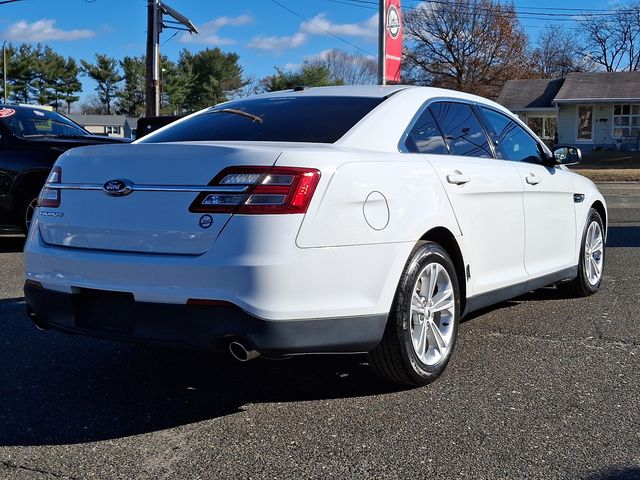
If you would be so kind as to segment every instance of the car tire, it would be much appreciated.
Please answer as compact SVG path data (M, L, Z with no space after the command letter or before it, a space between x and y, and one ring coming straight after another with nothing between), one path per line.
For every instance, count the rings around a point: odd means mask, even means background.
M446 368L455 345L460 315L460 297L458 281L453 263L447 252L437 243L421 241L415 247L402 273L381 343L369 353L369 362L373 370L384 379L407 386L420 386L428 384L437 379Z
M599 290L603 276L605 257L604 232L603 222L601 216L595 209L591 208L589 212L583 233L581 242L577 276L571 281L557 285L558 289L566 295L573 297L584 297L592 295Z
M20 206L18 210L20 225L20 227L24 234L27 235L32 218L34 212L36 207L39 193L32 194L23 196Z

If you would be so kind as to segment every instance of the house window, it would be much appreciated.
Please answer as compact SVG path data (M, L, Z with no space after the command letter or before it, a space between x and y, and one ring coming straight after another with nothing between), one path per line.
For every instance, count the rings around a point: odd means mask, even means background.
M120 127L118 126L106 126L105 129L106 134L111 135L109 134L120 135Z
M578 116L578 122L577 141L592 141L593 137L593 106L578 106L577 112Z
M630 105L618 104L614 106L612 137L616 138L629 137L640 137L640 105Z
M556 131L556 121L555 117L535 117L527 116L527 125L540 139L553 141L555 137Z

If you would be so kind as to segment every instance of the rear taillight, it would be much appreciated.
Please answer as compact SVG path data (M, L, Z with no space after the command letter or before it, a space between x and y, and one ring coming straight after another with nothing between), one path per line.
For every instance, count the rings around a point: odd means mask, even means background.
M61 183L61 177L62 171L60 166L54 166L50 172L43 188L38 198L38 206L42 207L57 208L61 202L61 189L52 188L53 185Z
M209 184L210 187L216 187L220 190L216 192L201 192L188 209L195 213L229 213L252 214L273 214L306 213L316 187L320 178L320 173L317 169L286 167L228 167L220 172ZM238 192L238 187L245 187L244 191ZM230 187L228 191L224 191L224 187Z

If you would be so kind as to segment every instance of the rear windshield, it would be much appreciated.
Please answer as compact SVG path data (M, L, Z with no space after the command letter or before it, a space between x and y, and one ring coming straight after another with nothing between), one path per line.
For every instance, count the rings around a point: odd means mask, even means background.
M15 136L23 138L49 136L59 137L72 136L85 136L90 134L81 127L70 120L57 113L38 108L22 107L7 107L0 109L0 120Z
M140 141L140 143L192 141L271 141L333 143L340 138L369 112L383 101L383 98L353 97L306 96L296 97L256 98L225 103L215 106L200 114L173 126L164 131L151 134Z

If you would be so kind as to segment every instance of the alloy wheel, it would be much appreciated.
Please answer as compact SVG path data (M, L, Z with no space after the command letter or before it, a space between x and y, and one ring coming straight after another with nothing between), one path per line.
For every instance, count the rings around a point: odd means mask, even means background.
M433 262L426 265L419 275L412 292L410 325L413 349L419 360L426 365L434 365L447 355L452 346L453 342L455 311L455 294L451 279L446 269L441 264Z
M602 230L598 222L595 221L590 224L585 237L584 254L584 261L587 278L590 285L596 285L600 281L603 269L603 261L604 257L603 252L604 246Z

